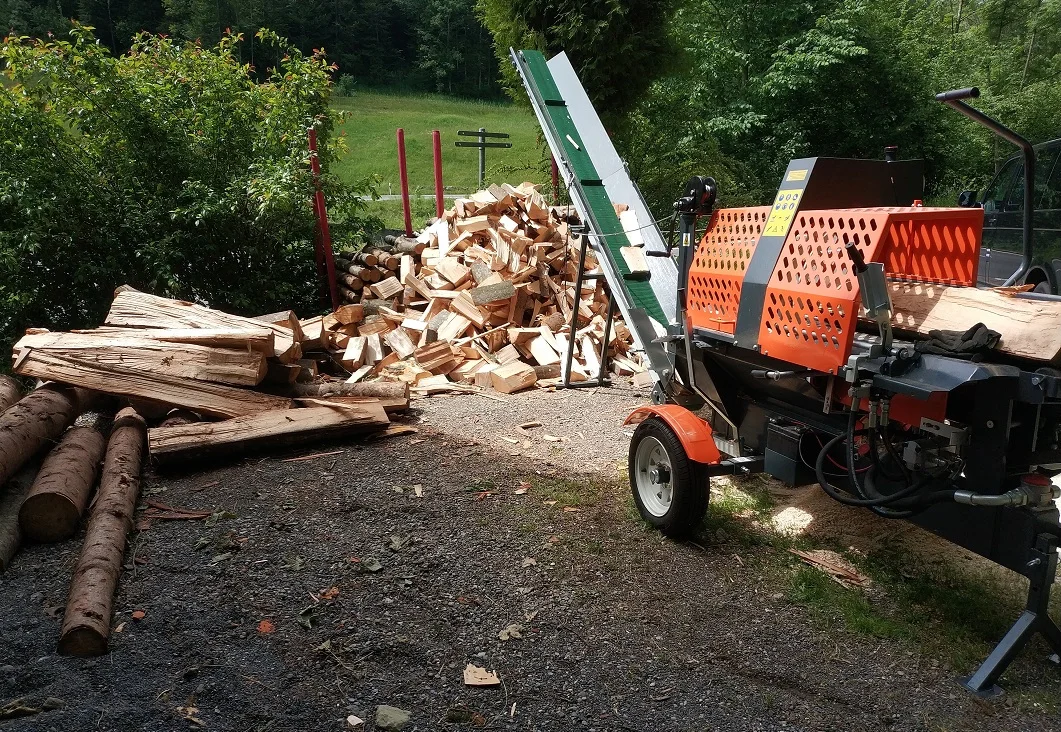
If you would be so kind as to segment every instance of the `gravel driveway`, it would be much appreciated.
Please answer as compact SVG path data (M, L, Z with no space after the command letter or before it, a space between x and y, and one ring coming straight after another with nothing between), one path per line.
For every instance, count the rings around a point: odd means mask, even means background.
M416 435L327 446L180 475L151 475L144 496L175 506L216 511L212 521L159 521L136 534L119 590L110 655L93 661L61 658L54 654L63 603L80 541L26 550L0 581L0 705L19 696L38 706L52 696L54 709L0 724L4 730L342 730L351 713L373 722L377 704L409 711L407 730L472 729L555 730L1061 730L1057 717L968 696L953 681L954 672L907 646L820 627L778 587L776 550L767 545L744 549L707 539L697 545L669 543L634 520L618 469L627 449L621 418L645 398L629 388L512 395L501 402L474 395L416 401ZM461 675L469 663L498 673L498 686L466 687ZM309 460L283 462L292 456L335 451Z

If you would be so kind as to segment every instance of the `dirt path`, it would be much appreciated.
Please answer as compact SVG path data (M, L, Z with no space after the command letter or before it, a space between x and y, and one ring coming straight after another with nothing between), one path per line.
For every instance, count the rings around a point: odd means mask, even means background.
M627 448L620 421L639 398L633 391L598 392L536 393L501 403L474 396L418 401L420 433L387 440L323 447L317 452L343 451L303 462L282 462L283 455L181 476L152 476L144 485L150 497L174 506L228 511L215 521L158 521L137 535L121 582L111 654L95 661L58 658L53 651L78 542L28 550L0 580L0 704L17 697L62 699L60 708L3 724L3 730L341 730L349 713L371 720L379 703L410 711L408 730L476 728L526 730L1061 730L1057 719L971 698L952 681L953 672L903 646L843 632L825 633L776 586L776 551L767 545L746 550L715 543L677 545L643 529L630 515L626 495L608 484ZM502 687L466 688L461 673L468 662L497 671ZM514 623L522 626L521 637L503 641L497 635ZM543 423L524 434L513 428L532 419Z

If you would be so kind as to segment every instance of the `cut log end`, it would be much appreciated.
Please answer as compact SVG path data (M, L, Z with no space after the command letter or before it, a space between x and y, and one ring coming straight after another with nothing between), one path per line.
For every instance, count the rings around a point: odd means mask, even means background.
M106 654L108 650L108 639L93 628L86 626L76 626L66 630L60 638L57 649L59 655L85 658L90 657L95 657Z
M19 513L19 522L24 540L34 543L53 543L67 540L75 534L81 517L81 509L68 497L55 493L41 493L28 496L23 503Z

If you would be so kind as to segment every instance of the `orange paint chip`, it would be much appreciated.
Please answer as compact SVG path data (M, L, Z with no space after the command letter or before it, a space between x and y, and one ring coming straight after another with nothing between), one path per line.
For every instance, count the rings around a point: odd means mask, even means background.
M275 631L275 627L274 623L267 619L262 619L258 624L258 632L262 634L270 634Z
M131 617L135 620L140 620L146 617L146 612L142 610L136 610L132 612Z

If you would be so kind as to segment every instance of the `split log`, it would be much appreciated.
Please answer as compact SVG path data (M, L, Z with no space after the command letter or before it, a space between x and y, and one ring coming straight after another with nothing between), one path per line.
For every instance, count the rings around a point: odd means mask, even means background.
M926 336L933 330L965 331L980 322L1003 336L996 350L1018 357L1040 361L1053 361L1061 356L1061 301L1034 300L1008 296L1000 292L976 288L893 282L888 285L893 307L893 328Z
M19 525L26 540L38 543L49 543L67 540L75 534L98 475L106 441L99 429L88 426L74 426L66 432L57 446L45 459L29 493L23 502L19 514Z
M301 342L305 338L298 318L294 311L287 310L265 315L257 316L252 319L290 329L296 342Z
M22 391L21 386L17 380L5 375L0 375L0 413L2 413L22 398Z
M121 367L94 363L78 359L53 355L43 351L26 350L15 367L16 373L78 386L111 394L172 406L183 407L207 416L226 418L291 407L288 400L224 385L159 374L147 373Z
M0 486L10 479L18 470L47 444L57 439L80 414L85 395L78 390L55 385L46 385L31 393L0 415Z
M360 405L366 403L379 403L388 415L407 411L410 404L409 396L401 397L328 396L327 397L298 399L296 400L308 407L315 406L325 406L329 404L346 405Z
M265 328L257 327L250 329L236 330L229 328L140 328L104 327L88 330L74 330L70 333L106 337L145 338L168 343L189 344L221 348L227 348L259 352L271 357L275 350L275 341L273 332ZM32 331L27 334L36 334L45 333L50 331Z
M33 482L40 466L36 461L27 464L4 485L0 485L0 573L9 568L22 543L22 535L18 518L19 509Z
M390 422L380 402L309 408L266 413L214 423L204 423L149 430L148 437L152 459L162 463L178 460L183 461L235 455L253 450L272 449L384 429Z
M316 384L296 384L284 393L294 397L304 398L310 397L353 396L387 398L409 398L409 387L407 383L379 381L375 382L363 383L332 382Z
M114 595L119 577L128 533L132 527L133 514L140 490L140 476L146 443L146 426L142 417L131 409L124 409L118 414L107 446L105 462L98 496L94 502L81 555L74 573L58 646L59 654L83 657L97 656L107 652Z
M513 393L533 386L537 381L537 376L534 368L520 361L513 362L500 366L490 372L492 386L497 391L504 393Z
M140 328L209 328L254 330L264 328L272 331L274 338L274 355L286 364L301 359L301 349L290 328L229 314L193 303L154 296L127 288L117 293L105 321L107 325Z
M101 336L88 333L50 332L22 337L13 347L16 363L23 349L27 349L98 364L126 367L134 370L240 386L255 386L265 378L268 368L264 354L259 352L166 342L144 337Z

